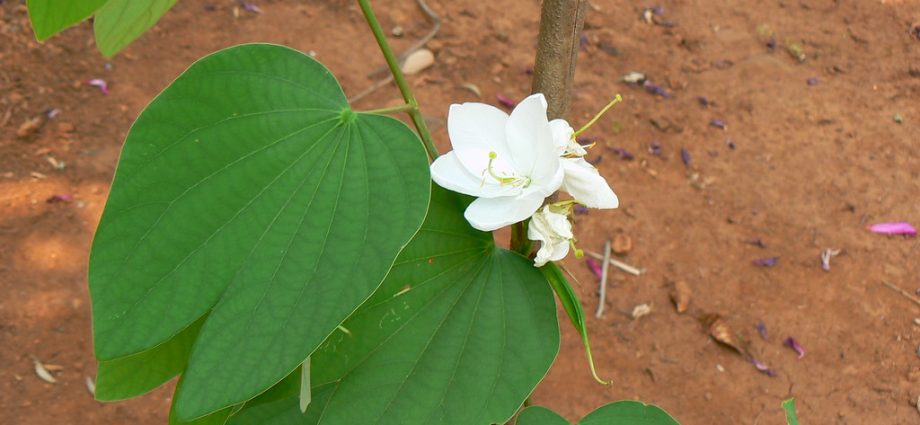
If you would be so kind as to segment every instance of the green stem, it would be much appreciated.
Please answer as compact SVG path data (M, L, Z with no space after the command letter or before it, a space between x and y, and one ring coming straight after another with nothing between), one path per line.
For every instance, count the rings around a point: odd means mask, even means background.
M406 103L412 109L406 110L415 126L430 158L434 159L438 157L438 152L433 142L429 131L422 115L418 107L418 103L413 94L402 72L396 56L387 41L384 32L371 7L368 0L357 0L359 5L374 36L386 60L387 64L402 95Z
M391 107L371 110L361 111L362 113L379 114L386 114L404 112L409 112L417 108L413 105L407 104L397 106Z
M532 249L532 242L527 237L528 222L519 222L512 225L511 249L527 257L530 256Z

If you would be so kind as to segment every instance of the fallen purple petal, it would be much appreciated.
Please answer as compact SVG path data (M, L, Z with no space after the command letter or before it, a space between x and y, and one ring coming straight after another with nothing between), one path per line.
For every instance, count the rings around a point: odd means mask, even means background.
M240 5L243 9L253 13L259 14L263 13L262 12L261 8L253 3L244 1L240 1L239 3Z
M920 24L916 24L912 26L910 30L910 34L916 38L918 40L920 40Z
M818 84L818 79L815 77L809 77L806 81L807 85L810 86L814 86Z
M583 146L588 145L594 143L600 139L600 137L596 136L581 136L576 139L576 142Z
M510 109L514 108L516 106L516 102L515 102L511 99L503 95L499 94L496 95L496 100L503 106Z
M56 194L46 199L47 204L48 203L71 202L73 198L71 194L63 193L65 194Z
M658 95L664 98L670 98L671 96L664 87L654 84L647 80L643 83L643 87L647 90L646 91L654 95Z
M771 50L773 50L776 48L777 44L777 42L775 38L771 38L766 42L766 46Z
M763 322L758 322L755 326L755 327L762 339L767 340L768 340L768 332L766 324Z
M771 377L777 376L777 373L773 370L769 368L766 364L754 358L751 358L751 362L755 367L759 371Z
M662 147L660 143L656 142L651 142L648 146L648 152L653 155L660 156L662 153Z
M682 161L685 166L688 167L691 165L692 159L690 153L685 148L681 148L680 152Z
M587 162L592 165L597 165L602 161L603 157L603 155L598 155L598 156L592 159L586 159Z
M601 279L602 275L602 267L599 261L592 258L588 258L585 262L589 269L590 269L597 279Z
M586 35L582 34L579 39L579 47L582 51L586 50L586 47L589 43L588 37Z
M523 73L526 75L533 75L534 71L532 67L527 67L523 69Z
M213 4L205 4L202 9L208 12L212 12L217 10L217 7Z
M696 99L700 105L700 106L704 108L708 108L711 104L711 102L705 97L701 96L697 96Z
M728 148L732 150L734 150L736 149L736 145L733 141L733 140L729 138L725 140L725 143Z
M629 161L634 159L634 155L626 150L625 148L619 147L615 147L617 148L612 148L611 150L618 155L621 159Z
M86 85L97 87L103 94L108 95L109 91L108 85L105 80L97 78L96 79L92 79L85 82Z
M53 119L61 113L60 109L56 108L49 108L49 109L45 111L45 116L49 119Z
M917 236L917 231L909 222L888 222L886 223L880 223L874 224L868 227L871 232L889 235L898 235Z
M710 126L718 128L722 130L727 130L727 125L720 119L714 119L710 121Z
M771 257L763 258L752 260L752 264L763 267L771 267L775 266L778 261L779 257L775 256L776 257Z
M574 213L579 215L588 214L589 210L586 206L579 204L575 204L573 208Z
M792 337L787 337L784 341L784 346L788 347L794 350L797 354L799 359L803 358L805 355L805 350L799 342Z

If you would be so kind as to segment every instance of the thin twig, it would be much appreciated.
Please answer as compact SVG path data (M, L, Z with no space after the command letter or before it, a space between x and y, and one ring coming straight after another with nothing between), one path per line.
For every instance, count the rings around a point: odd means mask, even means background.
M398 60L400 65L404 64L408 55L421 48L433 39L441 29L441 19L427 4L425 0L416 0L419 7L425 13L432 25L432 29L426 35L420 39L398 56ZM351 105L382 87L392 82L394 78L392 73L385 78L376 82L369 87L348 100ZM387 66L382 66L368 74L369 77L374 77L388 70Z
M602 273L599 285L600 285L599 294L599 301L596 313L596 318L601 318L605 309L606 297L606 292L608 273L610 263L611 243L609 239L605 241L602 268Z
M613 258L610 258L608 263L614 266L623 271L636 276L643 274L647 270L638 268ZM585 249L584 253L593 258L599 260L603 260L604 258L601 254L586 250Z
M884 280L880 282L887 287L897 292L907 299L920 306L920 299L906 291L895 285Z

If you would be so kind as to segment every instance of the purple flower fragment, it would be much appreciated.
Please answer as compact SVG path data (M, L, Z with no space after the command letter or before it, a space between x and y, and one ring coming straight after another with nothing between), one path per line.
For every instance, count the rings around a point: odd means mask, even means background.
M660 96L664 98L670 98L671 94L663 87L652 83L648 80L644 80L643 86L647 92L651 94Z
M574 213L578 215L581 215L588 214L589 210L586 206L579 204L575 204L573 208Z
M216 11L217 9L216 5L208 3L204 5L203 6L203 10L210 12Z
M733 141L732 139L728 138L725 141L726 146L730 149L733 150L735 150L737 146L736 145Z
M815 77L808 77L810 78L806 79L806 82L808 86L814 86L818 84L818 79Z
M617 148L612 148L612 151L618 155L618 157L624 160L630 161L634 159L634 155L626 150L625 148L619 147L615 147Z
M798 359L804 358L805 354L805 350L799 342L792 337L788 337L783 342L784 346L788 347L794 350L797 354Z
M758 333L761 337L764 340L768 340L768 331L767 327L765 323L761 321L756 324L755 327Z
M496 100L503 106L507 108L512 109L516 106L516 102L515 102L511 99L510 98L500 94L496 94Z
M681 148L680 152L682 161L685 166L688 167L691 165L692 159L690 153L685 148Z
M771 377L777 376L777 373L771 369L764 363L755 358L751 358L750 360L757 370Z
M240 0L242 1L239 1L240 6L245 10L254 13L259 14L263 13L260 7L253 3Z
M61 112L61 110L57 108L50 108L45 111L45 116L49 119L53 119L58 116Z
M777 47L777 43L776 39L771 37L766 43L766 47L771 50L773 50Z
M589 43L588 37L586 35L582 34L579 39L579 46L580 50L585 51L586 47Z
M594 143L600 139L598 136L581 136L576 139L576 142L583 146L589 145L593 143Z
M718 128L722 130L727 130L727 125L723 120L719 119L714 119L710 121L710 126Z
M602 161L603 157L603 155L598 155L598 156L592 159L588 159L586 158L585 160L592 165L597 165Z
M874 224L868 227L868 230L874 233L890 235L896 235L917 236L917 231L909 222L887 222L885 223L880 223Z
M773 257L769 257L752 260L752 264L763 267L767 267L767 268L775 266L778 261L779 257L775 256Z
M55 203L64 203L71 202L73 198L71 194L65 193L57 194L53 195L46 199L46 203L52 204Z
M662 152L662 147L660 143L656 141L654 142L649 143L648 148L648 152L653 155L657 156L661 156Z
M710 107L712 103L710 100L705 97L701 96L697 96L696 99L701 107L706 108Z
M97 87L105 95L109 95L109 90L108 85L105 80L96 78L86 81L85 80L85 84L90 86Z
M592 258L588 258L585 262L588 267L592 272L599 281L602 277L602 267L600 262Z

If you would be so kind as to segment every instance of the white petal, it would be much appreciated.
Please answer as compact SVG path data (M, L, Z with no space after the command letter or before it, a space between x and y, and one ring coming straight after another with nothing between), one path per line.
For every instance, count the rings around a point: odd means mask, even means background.
M507 114L499 109L482 103L451 104L448 115L448 132L451 143L461 162L473 175L480 175L488 163L489 157L489 152L495 152L500 161L508 164L508 169L513 169L513 157L507 146L505 128L509 118Z
M535 196L547 197L559 190L562 185L565 174L564 169L562 166L564 159L557 159L556 162L557 166L553 172L552 177L544 177L541 181L534 178L531 185L524 189L523 195L527 196L532 194Z
M484 231L492 231L524 220L533 215L543 202L544 198L537 196L518 196L514 197L488 198L479 198L470 204L466 210L464 216L474 228Z
M472 175L461 163L454 150L437 158L430 167L432 180L445 189L477 197L493 198L503 196L515 196L521 192L521 188L508 185L493 184L494 179L485 180L481 177Z
M562 119L555 119L549 122L557 155L561 156L565 153L570 141L573 139L574 130L566 120Z
M570 194L573 198L589 207L596 208L618 208L618 198L605 180L591 164L581 158L561 159L565 173L562 189Z
M507 142L512 154L518 171L522 174L530 177L535 181L541 181L552 177L558 165L558 156L554 145L553 136L546 113L547 105L543 94L537 93L526 98L518 104L512 112L508 121L506 129Z

